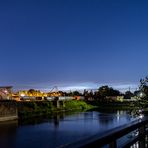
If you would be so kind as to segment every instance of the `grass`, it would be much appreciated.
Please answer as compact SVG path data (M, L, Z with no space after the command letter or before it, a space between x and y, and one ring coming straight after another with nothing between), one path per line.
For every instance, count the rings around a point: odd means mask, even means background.
M74 111L77 110L86 110L92 108L93 106L81 100L70 100L68 101L64 101L64 106L62 106L59 108L57 108L55 107L53 102L49 101L40 101L24 102L18 102L18 114L20 118L27 118L39 116L46 115L48 115L46 114L50 115L54 113L65 111L74 110Z

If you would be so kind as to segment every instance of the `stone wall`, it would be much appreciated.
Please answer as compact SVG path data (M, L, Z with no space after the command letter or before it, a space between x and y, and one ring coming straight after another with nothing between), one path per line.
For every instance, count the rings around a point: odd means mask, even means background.
M9 100L0 100L0 121L3 121L17 119L18 118L17 107L17 105L15 101Z

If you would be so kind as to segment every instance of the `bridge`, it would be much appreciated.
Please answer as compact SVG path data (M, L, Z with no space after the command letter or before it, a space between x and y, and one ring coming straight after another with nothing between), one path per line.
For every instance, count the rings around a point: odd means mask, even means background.
M121 126L109 131L104 134L100 135L100 134L94 136L74 143L69 144L62 146L65 148L90 148L88 147L97 148L107 147L112 148L147 148L148 146L148 116L147 118L145 117L144 119L137 121L133 121L132 123Z

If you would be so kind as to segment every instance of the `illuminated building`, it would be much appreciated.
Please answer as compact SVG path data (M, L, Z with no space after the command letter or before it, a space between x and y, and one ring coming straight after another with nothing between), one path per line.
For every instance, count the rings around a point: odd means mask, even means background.
M0 100L8 100L12 99L12 86L1 86L0 89Z

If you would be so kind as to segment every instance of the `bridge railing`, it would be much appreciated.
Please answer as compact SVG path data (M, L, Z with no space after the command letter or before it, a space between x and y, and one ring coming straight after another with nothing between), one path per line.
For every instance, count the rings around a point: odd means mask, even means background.
M143 148L147 147L148 145L146 146L146 138L148 131L147 133L148 117L146 120L146 118L140 121L136 121L129 124L127 124L109 131L108 132L101 135L100 134L96 134L95 136L82 140L81 140L77 142L65 145L62 147L71 148L90 148L88 147L96 148L100 148L108 145L109 148L118 148L118 147L122 148L129 147L137 143L138 141L138 146L139 148ZM131 138L133 139L126 140L126 142L121 144L121 143L116 142L121 138L122 138L135 131L137 132L137 135L135 135Z

